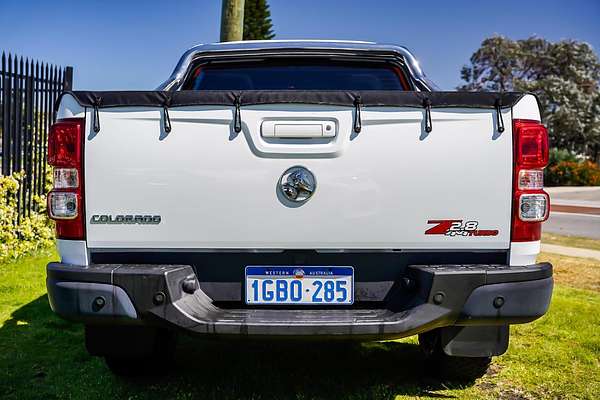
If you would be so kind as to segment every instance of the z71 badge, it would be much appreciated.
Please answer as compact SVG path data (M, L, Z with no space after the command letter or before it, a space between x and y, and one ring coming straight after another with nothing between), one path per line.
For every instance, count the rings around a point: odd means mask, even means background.
M424 232L427 235L463 236L497 236L499 231L497 230L484 230L478 229L479 221L447 220L428 220L427 224L433 224L435 225Z

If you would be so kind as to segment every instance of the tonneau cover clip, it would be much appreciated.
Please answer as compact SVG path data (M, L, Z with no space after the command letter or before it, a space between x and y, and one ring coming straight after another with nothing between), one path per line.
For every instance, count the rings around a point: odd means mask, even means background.
M102 97L96 96L95 96L93 106L93 129L96 134L100 131L99 110L100 105L101 107Z
M502 115L501 110L501 100L502 99L498 98L495 103L495 104L497 119L498 132L502 133L505 129Z
M165 133L170 133L171 131L171 123L168 108L171 102L171 98L167 95L163 104L163 110L164 118L163 122L164 128Z
M242 128L241 121L241 116L240 107L241 103L239 94L235 94L234 104L235 108L234 117L234 129L235 133L237 133L241 132Z
M429 134L432 130L431 110L431 106L432 104L430 99L426 97L423 101L423 106L425 109L425 131Z
M362 128L361 113L361 99L360 95L356 95L354 98L355 115L354 122L354 126L353 128L355 133L360 133Z

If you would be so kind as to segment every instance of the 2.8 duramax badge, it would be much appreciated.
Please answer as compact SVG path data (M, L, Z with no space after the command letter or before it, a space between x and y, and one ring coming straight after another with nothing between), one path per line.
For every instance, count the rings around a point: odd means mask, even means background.
M498 230L493 230L487 229L483 230L478 228L480 222L472 220L466 221L456 219L451 220L428 220L427 224L433 224L435 225L424 232L427 235L463 236L497 236L499 232Z

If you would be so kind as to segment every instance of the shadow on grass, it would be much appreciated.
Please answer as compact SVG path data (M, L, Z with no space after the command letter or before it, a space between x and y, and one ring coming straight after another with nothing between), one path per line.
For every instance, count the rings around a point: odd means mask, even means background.
M115 397L156 398L202 398L225 399L254 398L268 399L349 398L392 398L396 395L420 395L443 398L449 397L434 390L457 388L425 377L423 357L416 345L396 342L356 344L350 343L211 341L198 340L184 336L180 338L175 365L171 366L157 365L157 369L170 369L166 376L128 380L113 376L101 360L87 355L84 347L82 326L61 320L51 312L45 295L16 310L0 330L0 398L58 398L65 397L90 399Z

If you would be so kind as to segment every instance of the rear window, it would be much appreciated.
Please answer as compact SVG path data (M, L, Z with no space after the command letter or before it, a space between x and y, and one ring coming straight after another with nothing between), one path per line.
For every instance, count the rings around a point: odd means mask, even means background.
M318 64L292 65L238 65L216 66L202 65L195 68L190 76L183 86L183 90L405 90L400 71L390 66L353 64L327 65Z

